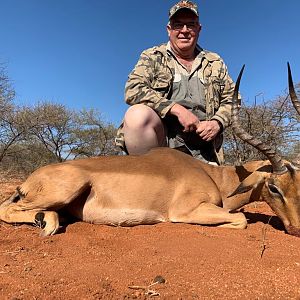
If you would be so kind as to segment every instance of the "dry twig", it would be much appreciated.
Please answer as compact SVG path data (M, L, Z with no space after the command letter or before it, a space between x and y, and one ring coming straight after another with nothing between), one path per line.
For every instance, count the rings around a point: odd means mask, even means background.
M147 296L151 297L160 296L160 295L157 291L150 289L153 286L159 283L165 283L165 279L161 276L156 276L151 284L147 286L128 286L128 288L136 290L142 290L144 291L144 295Z
M263 255L265 250L266 250L266 245L265 241L266 235L267 225L269 225L270 219L271 221L272 216L270 216L268 220L267 224L265 224L262 229L262 241L261 248L260 257L261 259Z

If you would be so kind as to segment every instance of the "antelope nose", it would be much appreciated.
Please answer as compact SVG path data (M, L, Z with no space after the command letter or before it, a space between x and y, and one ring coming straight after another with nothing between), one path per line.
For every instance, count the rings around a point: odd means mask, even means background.
M300 229L299 227L295 227L295 226L290 225L286 227L287 232L291 235L295 236L300 237Z

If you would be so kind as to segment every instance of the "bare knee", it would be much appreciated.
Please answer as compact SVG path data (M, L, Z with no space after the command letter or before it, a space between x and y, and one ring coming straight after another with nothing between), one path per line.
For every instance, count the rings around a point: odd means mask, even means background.
M145 130L145 128L149 127L154 128L158 126L163 126L161 119L159 117L154 110L149 107L145 105L139 104L130 107L127 111L125 115L124 122L124 126L126 129L141 130Z
M123 132L124 132L125 143L129 154L142 154L147 152L152 148L159 147L167 145L166 140L166 134L164 125L161 119L154 110L147 106L142 104L138 104L130 107L127 111L125 115Z

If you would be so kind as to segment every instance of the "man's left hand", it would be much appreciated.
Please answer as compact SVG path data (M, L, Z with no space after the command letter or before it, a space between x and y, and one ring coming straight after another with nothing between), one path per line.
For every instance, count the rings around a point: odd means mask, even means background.
M220 131L221 129L219 123L215 120L211 120L209 121L199 121L199 124L198 122L196 132L203 140L207 141L209 141L213 140Z

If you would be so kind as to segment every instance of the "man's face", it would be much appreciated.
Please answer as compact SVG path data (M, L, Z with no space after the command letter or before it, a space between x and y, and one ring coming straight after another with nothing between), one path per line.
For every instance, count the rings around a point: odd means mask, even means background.
M199 23L198 17L190 11L184 9L175 14L175 15L170 21L167 27L170 42L173 49L178 52L187 51L194 49L197 43L198 38L201 27Z

